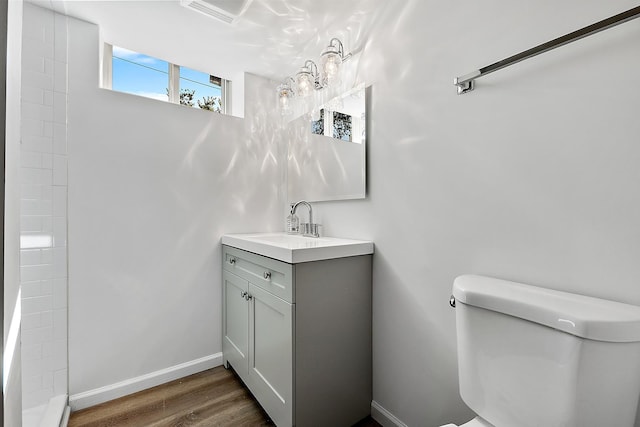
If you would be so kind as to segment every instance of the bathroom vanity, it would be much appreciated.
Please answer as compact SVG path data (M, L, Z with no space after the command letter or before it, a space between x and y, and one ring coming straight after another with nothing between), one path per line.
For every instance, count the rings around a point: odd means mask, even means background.
M233 368L278 427L319 425L350 426L369 415L372 396L371 323L371 267L373 242L328 238L314 238L278 233L223 236L223 357L225 366Z

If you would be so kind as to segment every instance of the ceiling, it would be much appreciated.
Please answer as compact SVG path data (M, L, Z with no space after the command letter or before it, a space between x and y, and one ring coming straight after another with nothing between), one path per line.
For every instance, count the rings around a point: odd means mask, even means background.
M39 6L97 24L103 41L115 45L230 79L244 71L279 80L294 74L306 59L318 60L321 52L332 37L341 38L346 51L356 53L363 48L375 26L393 11L394 4L403 0L254 0L241 18L232 25L181 6L179 0L107 1L65 0L26 0Z

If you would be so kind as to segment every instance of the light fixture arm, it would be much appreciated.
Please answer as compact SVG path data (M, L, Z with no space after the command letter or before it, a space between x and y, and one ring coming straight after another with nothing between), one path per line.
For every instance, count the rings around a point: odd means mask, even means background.
M319 75L318 68L315 62L311 60L306 60L304 64L303 68L307 68L310 72L310 73L314 80L315 89L317 90L322 88L320 81Z
M346 55L344 53L344 48L342 42L337 38L332 38L329 43L329 46L337 48L339 54L343 62L351 58L352 54L353 53L350 53Z

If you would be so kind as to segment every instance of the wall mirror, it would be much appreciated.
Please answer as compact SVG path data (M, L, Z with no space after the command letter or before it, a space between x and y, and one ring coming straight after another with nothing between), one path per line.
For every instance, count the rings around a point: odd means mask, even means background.
M366 123L367 89L361 84L334 98L315 109L311 114L307 114L289 123L288 172L288 201L306 200L317 201L357 199L366 197Z

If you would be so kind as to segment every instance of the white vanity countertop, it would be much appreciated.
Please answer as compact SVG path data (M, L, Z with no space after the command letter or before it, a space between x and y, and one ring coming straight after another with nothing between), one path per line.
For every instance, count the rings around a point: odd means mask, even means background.
M298 263L370 254L374 253L374 244L370 241L357 240L328 237L313 238L300 235L291 235L284 233L253 233L249 234L229 234L223 235L221 240L222 244L230 246L289 263Z

